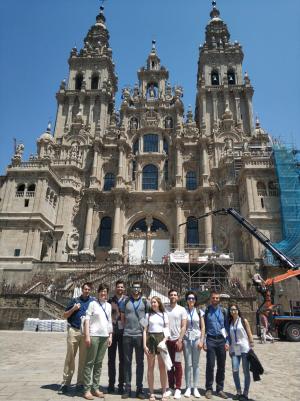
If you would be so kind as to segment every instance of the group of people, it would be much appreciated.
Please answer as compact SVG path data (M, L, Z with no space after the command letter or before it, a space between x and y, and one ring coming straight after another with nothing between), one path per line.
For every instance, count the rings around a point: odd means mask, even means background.
M126 296L125 282L117 280L114 295L109 299L108 285L99 285L97 299L90 296L91 284L87 282L82 285L82 295L73 299L67 307L64 316L68 321L67 350L60 393L68 393L75 368L75 357L79 348L79 360L76 389L82 392L85 399L91 400L105 396L99 387L102 365L105 354L108 348L108 393L114 393L116 381L116 355L118 350L119 361L118 378L118 392L124 400L132 396L132 359L134 350L136 362L136 397L140 399L146 398L143 388L144 366L144 354L147 358L147 374L149 393L149 401L155 401L154 384L154 366L157 358L162 392L162 401L166 401L172 394L175 400L182 397L183 358L186 389L183 395L188 398L192 395L196 398L200 397L199 388L199 363L201 350L206 351L206 388L205 395L207 399L212 399L215 362L217 362L216 383L216 394L223 399L229 398L224 391L226 353L229 351L232 362L233 378L237 392L233 399L238 400L247 400L250 384L249 360L246 355L254 345L249 322L241 316L238 305L233 304L227 309L220 306L220 293L211 292L209 306L203 311L198 308L196 292L188 291L185 296L186 307L179 306L179 293L173 289L168 292L169 303L166 307L158 296L153 296L149 301L144 297L139 283L133 283ZM239 373L241 361L245 379L242 391Z

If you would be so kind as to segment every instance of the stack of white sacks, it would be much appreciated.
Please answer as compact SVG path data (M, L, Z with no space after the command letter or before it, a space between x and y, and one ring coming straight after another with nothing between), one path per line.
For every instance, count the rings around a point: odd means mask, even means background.
M29 318L24 321L24 326L23 330L26 331L37 331L38 324L39 320L38 318Z
M23 329L24 331L28 331L55 332L65 332L67 329L67 321L65 320L41 320L37 318L29 318L24 321L24 325Z

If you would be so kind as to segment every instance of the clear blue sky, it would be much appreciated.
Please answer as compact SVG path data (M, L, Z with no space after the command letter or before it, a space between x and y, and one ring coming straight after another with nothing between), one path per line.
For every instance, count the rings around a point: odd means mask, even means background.
M56 110L55 95L61 80L69 75L67 60L71 49L75 44L79 49L90 26L94 23L100 4L99 0L1 0L0 9L0 117L0 174L4 174L13 152L13 137L25 143L25 157L36 152L36 140L46 127L49 118L55 122ZM279 137L289 143L293 142L300 148L299 118L300 114L300 0L217 0L222 17L229 27L232 41L237 40L243 45L245 55L244 68L248 73L254 87L254 111L260 118L262 126L275 137ZM195 102L198 47L204 40L205 27L208 21L211 8L211 0L106 0L105 13L111 37L110 42L119 79L119 91L117 95L117 107L120 103L121 89L128 84L132 85L137 81L136 70L144 64L151 47L151 40L156 38L158 53L162 62L169 70L171 84L181 84L184 88L184 102L186 107L190 104L194 107Z

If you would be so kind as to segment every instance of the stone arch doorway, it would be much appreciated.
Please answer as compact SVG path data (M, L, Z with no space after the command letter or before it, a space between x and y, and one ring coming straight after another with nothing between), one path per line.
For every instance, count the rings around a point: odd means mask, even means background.
M129 229L125 239L125 246L127 250L127 263L135 265L146 263L157 264L163 263L165 256L170 252L170 235L167 226L160 220L151 216L147 216L134 222Z

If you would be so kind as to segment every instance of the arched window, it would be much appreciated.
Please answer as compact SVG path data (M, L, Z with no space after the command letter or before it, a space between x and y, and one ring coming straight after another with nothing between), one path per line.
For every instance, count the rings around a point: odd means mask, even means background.
M18 197L23 197L24 195L25 188L25 184L20 184L17 186L16 195Z
M147 165L143 168L142 177L142 189L145 190L157 190L158 188L158 170L156 166L149 164L151 165Z
M110 247L111 245L111 235L112 221L111 217L103 217L101 221L100 227L99 240L99 246L102 247Z
M155 232L159 230L162 230L168 232L166 225L159 220L153 217L152 222L150 229L151 232ZM144 218L134 223L130 230L130 232L132 232L136 230L139 230L143 232L147 232L147 226L146 219Z
M30 184L27 189L27 192L34 192L36 188L36 185L34 184Z
M267 196L267 193L265 184L262 182L257 182L257 192L258 196Z
M169 144L167 139L165 138L163 138L163 149L166 154L170 153L169 152Z
M104 178L104 185L103 190L106 191L110 191L115 185L115 175L112 173L107 173Z
M134 155L138 153L139 147L139 139L136 139L133 144L132 151Z
M186 175L186 189L191 190L195 190L197 187L197 181L196 172L194 171L188 171Z
M229 70L227 73L228 84L230 85L234 85L236 84L236 80L234 71L233 70Z
M81 90L83 81L83 75L81 74L77 74L76 78L75 79L75 90Z
M211 84L214 85L219 85L219 75L218 71L214 70L213 72L212 70L211 77Z
M144 142L144 152L158 152L158 135L154 134L147 134L143 136Z
M270 181L268 184L268 192L269 196L278 196L278 186L276 182Z
M165 118L165 127L166 129L170 129L173 128L173 121L172 117L169 116Z
M188 217L187 222L187 245L198 245L199 243L199 237L198 222L195 218L191 216L192 217Z
M95 74L95 75L92 76L91 83L91 89L94 90L98 89L99 80L99 76Z

